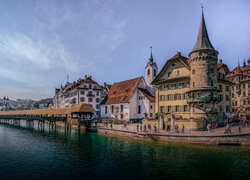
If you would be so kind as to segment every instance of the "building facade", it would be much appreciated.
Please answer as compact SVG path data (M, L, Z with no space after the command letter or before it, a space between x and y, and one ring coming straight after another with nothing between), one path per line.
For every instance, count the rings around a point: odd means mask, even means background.
M154 61L152 53L152 47L151 49L151 55L149 60L145 68L145 79L142 77L140 77L124 81L115 83L111 86L107 96L101 105L101 117L104 119L110 118L115 119L129 121L139 121L146 118L154 118L155 114L155 95L154 97L155 88L151 84L152 80L157 76L158 70L156 63Z
M91 76L85 76L85 79L79 79L78 81L71 83L67 82L65 85L55 89L55 95L53 100L54 108L70 108L72 105L77 104L91 104L95 111L94 114L95 117L100 117L100 104L101 102L104 98L106 96L107 92L106 88L103 87L93 80Z
M244 117L245 119L250 120L250 58L248 58L248 64L246 64L245 60L242 66L240 66L240 64L227 75L227 79L233 83L234 83L231 90L232 108L233 115L240 118Z
M188 58L183 56L179 52L174 56L168 60L160 72L153 81L152 84L157 88L156 95L156 111L161 117L160 124L168 124L172 116L173 118L174 116L175 122L179 127L183 125L187 128L203 128L209 123L214 124L217 122L222 125L225 123L225 112L231 112L231 103L230 99L231 83L226 78L226 76L229 71L226 65L222 63L222 59L218 61L218 52L213 47L209 39L205 23L203 11L197 40L195 45Z

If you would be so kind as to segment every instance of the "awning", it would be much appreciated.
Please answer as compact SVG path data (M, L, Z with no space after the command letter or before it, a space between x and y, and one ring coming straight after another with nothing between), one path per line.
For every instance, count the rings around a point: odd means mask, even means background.
M225 112L226 117L231 119L232 118L233 118L232 114L228 112Z

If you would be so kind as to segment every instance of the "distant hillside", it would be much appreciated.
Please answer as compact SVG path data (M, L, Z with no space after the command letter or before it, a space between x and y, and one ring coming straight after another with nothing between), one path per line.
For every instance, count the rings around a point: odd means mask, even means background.
M9 100L4 100L0 98L0 110L19 110L36 109L45 109L49 108L49 107L52 103L53 102L53 98L49 98L43 99L37 101L29 99L25 99Z

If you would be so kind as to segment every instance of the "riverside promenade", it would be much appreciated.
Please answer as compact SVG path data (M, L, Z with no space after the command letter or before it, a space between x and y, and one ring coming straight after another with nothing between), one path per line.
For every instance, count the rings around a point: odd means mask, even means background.
M147 128L145 132L140 124L130 124L126 126L119 124L108 124L98 123L98 131L101 133L116 135L129 136L139 138L147 139L155 141L169 141L189 143L211 144L226 145L250 145L250 126L246 126L244 127L240 126L240 132L239 129L239 125L231 126L231 133L225 133L226 127L222 127L213 129L209 131L200 131L185 129L183 133L180 127L178 132L169 131L165 130L156 130L153 128L149 129Z

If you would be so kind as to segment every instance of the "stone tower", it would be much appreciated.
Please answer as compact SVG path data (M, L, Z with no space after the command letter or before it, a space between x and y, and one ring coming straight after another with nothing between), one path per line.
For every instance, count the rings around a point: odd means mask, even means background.
M216 105L218 101L217 75L217 67L216 67L218 59L218 52L213 47L209 39L206 27L204 18L203 9L202 10L202 14L197 41L193 49L189 54L191 71L190 72L190 86L189 97L191 97L189 102L191 107L200 109L204 112L210 122L212 119L213 121L217 118L211 115L215 115Z
M152 51L152 46L151 48L151 53L149 61L146 66L145 71L145 79L147 86L151 88L153 90L153 85L152 87L151 83L156 76L158 72L158 68L156 62L155 63L153 58ZM152 91L151 91L152 94L154 92Z

